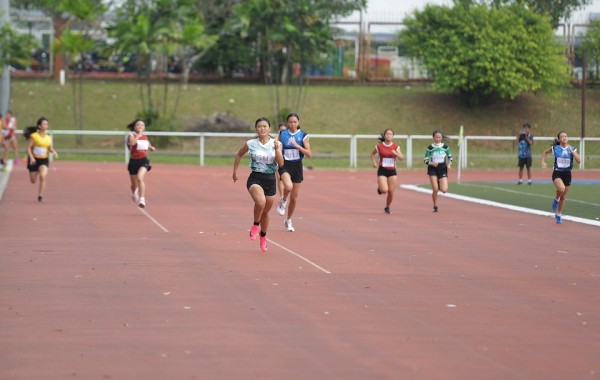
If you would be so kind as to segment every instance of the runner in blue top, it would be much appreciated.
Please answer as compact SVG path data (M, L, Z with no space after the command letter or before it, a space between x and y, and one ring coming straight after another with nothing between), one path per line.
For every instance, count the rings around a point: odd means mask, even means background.
M297 200L303 178L303 166L302 161L304 157L311 158L311 151L308 134L300 129L299 121L300 119L296 113L291 113L286 117L288 129L280 132L279 139L283 145L283 149L284 165L279 168L280 179L284 185L284 193L279 202L277 211L281 216L285 215L287 205L287 217L284 221L284 225L287 231L291 232L295 231L291 219L296 207ZM290 196L288 206L287 203L288 195Z
M568 136L566 132L560 131L557 136L554 145L546 149L542 154L542 159L541 164L542 168L547 168L546 155L552 152L554 157L554 161L552 179L556 189L556 195L551 206L555 214L556 223L562 224L562 212L567 195L571 184L572 178L571 172L573 167L573 160L580 162L580 157L575 148L568 144Z
M250 239L255 241L258 236L260 231L260 247L262 251L267 251L267 241L266 236L269 223L269 212L275 200L276 194L276 179L275 174L277 167L283 165L283 159L281 143L277 141L270 136L270 121L265 117L261 117L255 121L255 126L257 137L247 141L240 149L235 157L232 178L235 183L238 179L237 172L241 159L246 153L250 153L250 167L252 171L247 181L247 188L254 202L253 215L253 224L250 230Z

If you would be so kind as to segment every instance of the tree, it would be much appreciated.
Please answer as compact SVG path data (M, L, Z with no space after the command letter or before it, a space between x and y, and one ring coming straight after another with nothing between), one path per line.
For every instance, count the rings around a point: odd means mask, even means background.
M260 73L266 84L270 86L274 115L278 116L293 107L295 111L300 112L306 81L304 70L309 63L313 62L334 43L334 31L331 27L330 21L336 16L345 16L366 6L366 0L298 0L291 2L280 0L247 0L238 5L234 10L239 20L235 26L242 38L255 46L260 64ZM281 101L279 88L280 84L286 84L285 101ZM301 68L295 71L290 68L296 63ZM295 85L296 90L292 92L291 85Z
M410 55L421 59L427 69L434 78L434 86L441 90L458 93L464 96L467 104L475 105L486 99L497 97L504 99L513 99L523 92L554 89L569 83L568 67L561 48L556 41L548 16L541 16L518 4L497 8L482 4L461 4L457 1L453 7L441 6L428 6L421 12L416 12L405 20L406 28L400 36L403 44L408 47Z
M37 47L37 44L31 36L16 33L7 22L0 30L0 74L2 74L5 67L9 65L30 66L31 60L31 51Z
M553 27L556 28L562 19L569 19L573 12L584 7L592 2L592 0L559 0L561 1L553 0L490 0L491 5L500 6L516 3L523 5L541 15L545 14L550 16Z
M113 25L108 28L109 35L116 40L113 47L118 55L127 54L135 55L139 73L143 74L146 92L140 91L143 110L138 116L143 117L149 125L155 122L156 129L171 128L171 123L176 113L181 87L186 84L189 77L190 68L204 49L209 49L215 42L218 36L207 34L204 25L204 21L199 12L194 0L127 0L117 10L117 16ZM175 56L183 64L183 74L171 113L168 112L168 96L169 74L167 65L157 63L164 62ZM163 82L163 95L161 104L155 101L152 85L154 66L162 72Z
M581 44L579 49L585 51L586 58L589 62L593 62L595 65L595 79L598 79L600 76L600 20L594 20L591 24L587 31L582 44Z

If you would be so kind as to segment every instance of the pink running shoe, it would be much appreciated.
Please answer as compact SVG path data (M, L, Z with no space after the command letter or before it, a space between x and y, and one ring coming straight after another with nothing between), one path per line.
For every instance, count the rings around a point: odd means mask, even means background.
M252 225L249 235L251 240L256 240L259 235L260 229L260 227L256 225Z
M266 237L261 236L260 239L260 247L263 252L266 252L268 249L267 245L267 241Z

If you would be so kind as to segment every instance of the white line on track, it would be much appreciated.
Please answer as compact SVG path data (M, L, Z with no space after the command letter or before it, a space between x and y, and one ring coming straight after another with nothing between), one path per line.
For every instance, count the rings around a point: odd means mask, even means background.
M169 234L169 230L167 229L162 225L146 211L145 210L145 209L138 207L139 210L154 223L165 232Z
M447 194L440 193L441 196L490 206L507 209L520 212L544 216L554 216L554 213L547 212L523 207L506 204L475 198L454 194L445 193ZM564 215L563 214L562 219L589 225L600 226L600 221L596 221L588 219ZM411 190L423 193L432 194L431 190L419 187L415 185L401 185L400 187L404 189Z
M315 263L301 255L295 252L294 251L283 246L270 239L267 239L269 242L278 247L297 257L304 261L323 272L327 274L333 273L327 270Z

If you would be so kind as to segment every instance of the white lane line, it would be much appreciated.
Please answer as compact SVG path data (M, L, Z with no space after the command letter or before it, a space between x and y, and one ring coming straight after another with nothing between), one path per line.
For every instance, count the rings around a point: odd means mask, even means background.
M327 274L333 273L327 270L315 263L301 255L285 247L270 239L267 239L269 242L299 258L304 261L323 272Z
M554 216L554 213L547 212L523 207L506 204L475 198L455 194L445 193L447 194L440 193L441 196L490 206L507 209L520 212L544 216ZM590 225L600 226L600 221L598 221L582 218L565 215L563 215L562 219ZM409 190L430 194L433 192L429 189L422 188L415 185L402 185L399 187Z
M154 223L165 232L169 234L169 230L167 229L162 225L146 211L145 210L145 209L138 207L139 210Z

